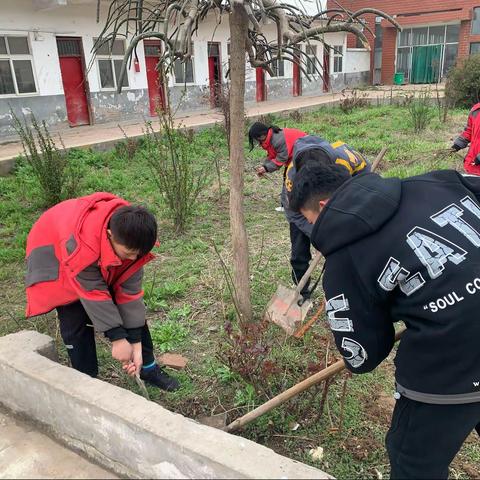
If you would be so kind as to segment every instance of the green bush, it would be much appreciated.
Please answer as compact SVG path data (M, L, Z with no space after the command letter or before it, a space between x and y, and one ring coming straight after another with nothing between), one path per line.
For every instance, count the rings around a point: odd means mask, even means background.
M31 167L40 187L42 198L42 206L50 207L66 199L77 196L82 175L78 162L70 161L68 154L63 146L60 150L56 145L44 121L40 125L32 113L30 126L25 119L23 123L12 111L13 125L22 143L27 164Z
M470 108L474 104L480 102L480 53L466 58L457 66L450 70L447 78L445 94L446 98L452 105Z
M173 114L169 112L159 111L160 133L155 132L150 122L146 122L146 132L144 138L145 147L143 153L145 159L150 168L153 179L157 186L168 213L173 222L177 233L184 233L189 220L198 207L196 202L199 195L208 182L211 170L201 163L195 155L194 134L191 130L176 127L174 123Z

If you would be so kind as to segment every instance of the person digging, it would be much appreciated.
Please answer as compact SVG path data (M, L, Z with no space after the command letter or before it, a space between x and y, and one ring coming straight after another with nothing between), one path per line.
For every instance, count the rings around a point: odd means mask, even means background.
M311 240L312 226L301 213L293 211L289 206L288 195L292 190L298 171L304 167L320 162L340 165L349 175L353 176L370 170L371 166L367 159L361 154L340 140L332 144L319 136L309 135L298 139L295 143L292 154L292 160L286 170L285 179L281 196L285 211L285 215L289 225L291 245L291 252L290 261L292 269L292 278L295 285L299 282L307 270L311 259ZM299 305L311 297L310 282L307 282L300 293L303 298L299 301Z
M286 128L282 129L276 126L268 126L260 122L256 122L251 125L248 135L249 139L250 151L254 149L256 141L267 153L267 156L263 163L255 168L256 172L259 177L272 173L284 167L284 179L286 170L292 159L293 148L297 139L307 135L306 133L300 130L291 128ZM284 211L284 207L282 204L275 210L280 212Z
M349 371L359 374L372 371L389 355L394 344L395 322L404 321L406 328L395 358L396 371L395 406L386 442L391 468L391 477L397 479L447 479L449 465L472 430L480 434L480 323L479 319L480 299L480 178L462 175L455 171L438 171L404 179L392 178L384 179L373 173L353 177L340 165L320 163L300 169L295 181L290 198L290 208L303 214L313 226L311 241L326 259L323 283L325 293L327 318L337 346Z
M157 240L157 225L155 217L143 207L130 205L124 200L109 193L95 193L91 195L61 202L43 213L33 226L27 238L26 254L27 270L26 277L27 317L33 317L57 309L61 335L74 368L95 378L98 373L98 364L95 342L95 331L102 332L111 342L111 356L122 363L123 370L131 376L138 375L147 383L169 392L179 388L179 382L164 371L155 361L153 344L146 321L142 287L143 267L154 258L151 251Z

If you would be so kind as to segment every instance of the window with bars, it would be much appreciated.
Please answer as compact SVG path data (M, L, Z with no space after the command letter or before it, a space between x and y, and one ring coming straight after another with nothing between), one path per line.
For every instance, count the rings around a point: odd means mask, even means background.
M307 74L312 75L316 74L318 69L316 68L318 60L317 59L317 46L315 45L307 45L306 48L305 52L308 58L306 68L307 66Z
M278 58L273 60L271 64L271 68L273 73L272 77L284 77L284 60L278 60Z
M98 47L96 52L97 64L99 73L101 89L109 90L118 88L120 77L121 67L125 51L125 41L122 39L117 39L112 43L105 43ZM126 73L122 82L122 87L129 87L128 77L128 73ZM94 43L96 43L98 39L94 38Z
M343 46L333 46L332 50L333 58L333 73L339 73L343 72Z
M5 95L16 95L37 93L36 85L33 70L31 51L27 36L10 36L0 35L0 96Z
M190 50L191 52L191 57L184 60L176 59L174 65L174 76L176 84L190 84L194 83L194 47L192 42Z

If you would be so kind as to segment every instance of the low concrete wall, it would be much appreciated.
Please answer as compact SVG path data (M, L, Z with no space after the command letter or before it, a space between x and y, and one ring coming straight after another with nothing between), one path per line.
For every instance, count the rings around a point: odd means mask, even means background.
M135 478L329 478L324 472L281 456L269 449L250 441L201 424L165 409L160 406L126 390L87 376L52 360L55 356L54 341L49 337L32 331L23 331L0 338L0 401L11 410L22 413L47 426L53 435L83 452L91 458L120 475Z

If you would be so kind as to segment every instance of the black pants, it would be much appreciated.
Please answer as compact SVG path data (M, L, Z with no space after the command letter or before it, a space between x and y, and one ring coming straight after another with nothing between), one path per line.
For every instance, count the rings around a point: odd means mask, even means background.
M311 246L310 238L299 229L295 224L290 222L289 225L290 229L291 249L291 257L290 261L292 268L292 278L294 283L298 284L308 268L311 259L310 244ZM305 295L308 291L310 281L308 281L300 294Z
M386 444L391 466L391 479L447 479L449 466L465 440L475 428L480 436L480 403L453 405L436 405L417 402L406 398L402 396L397 402L393 413L391 427L386 437Z
M61 335L67 349L71 362L73 368L94 377L98 376L98 363L96 351L95 334L92 323L80 301L64 306L57 307ZM146 324L142 332L142 350L143 362L146 366L155 360L153 352L153 344L149 330Z

